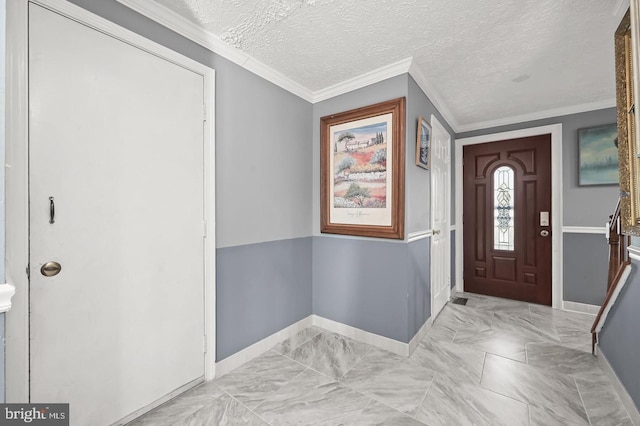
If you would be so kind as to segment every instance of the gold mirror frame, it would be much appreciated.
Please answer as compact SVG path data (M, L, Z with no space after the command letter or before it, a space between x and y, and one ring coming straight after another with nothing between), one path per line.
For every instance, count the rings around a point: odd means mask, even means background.
M623 234L640 236L640 195L638 183L638 174L640 170L640 165L637 155L638 148L635 142L635 126L633 84L633 71L630 12L628 10L615 33L616 98L617 110L619 168L621 198L620 211Z

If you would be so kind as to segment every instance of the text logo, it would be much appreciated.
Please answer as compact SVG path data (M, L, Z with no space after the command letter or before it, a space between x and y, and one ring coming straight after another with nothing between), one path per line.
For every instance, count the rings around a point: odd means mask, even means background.
M69 404L0 404L0 426L24 425L55 426L69 426Z

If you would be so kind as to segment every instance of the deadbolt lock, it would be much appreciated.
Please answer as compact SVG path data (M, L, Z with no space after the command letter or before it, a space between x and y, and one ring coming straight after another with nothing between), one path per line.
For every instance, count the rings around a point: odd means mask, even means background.
M547 230L542 230L541 229L540 234L542 237L546 237L549 236L549 231Z

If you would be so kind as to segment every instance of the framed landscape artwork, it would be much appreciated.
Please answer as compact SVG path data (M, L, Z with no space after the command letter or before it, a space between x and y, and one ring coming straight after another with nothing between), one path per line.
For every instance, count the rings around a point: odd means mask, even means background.
M429 169L430 163L431 128L428 122L423 117L419 117L418 122L416 149L416 165L425 169Z
M327 116L321 118L320 138L321 160L321 232L349 235L399 239L404 238L405 110L405 98L399 98L377 104Z
M582 129L578 129L579 162L579 168L578 185L583 186L606 185L617 185L619 182L619 169L617 139L617 124L612 124Z

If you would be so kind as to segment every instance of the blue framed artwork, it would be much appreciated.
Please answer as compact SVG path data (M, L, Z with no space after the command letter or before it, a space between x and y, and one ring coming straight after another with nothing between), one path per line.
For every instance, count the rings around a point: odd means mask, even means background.
M619 167L617 142L617 124L611 124L581 129L578 130L579 164L578 185L583 186L608 185L619 185Z

